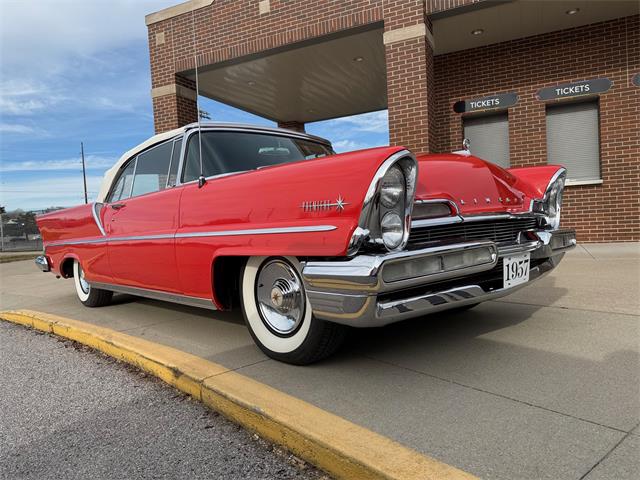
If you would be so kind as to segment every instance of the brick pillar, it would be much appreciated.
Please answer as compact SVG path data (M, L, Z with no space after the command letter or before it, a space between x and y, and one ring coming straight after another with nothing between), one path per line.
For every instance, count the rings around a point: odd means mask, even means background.
M425 0L406 0L401 3L385 0L384 7L384 38L387 73L387 94L388 100L390 145L404 145L415 153L424 153L436 151L435 118L435 105L432 40L431 27L425 12Z
M305 125L303 122L295 121L278 121L278 127L281 128L293 130L301 132L305 132Z
M197 110L195 86L194 82L182 77L175 75L175 83L153 88L152 93L155 132L159 133L179 127L197 121Z

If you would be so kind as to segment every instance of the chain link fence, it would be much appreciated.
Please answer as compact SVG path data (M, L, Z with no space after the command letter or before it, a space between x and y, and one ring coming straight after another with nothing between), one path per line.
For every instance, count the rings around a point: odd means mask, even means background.
M42 251L43 246L41 237L35 222L35 212L19 213L13 213L0 214L0 252L9 252Z

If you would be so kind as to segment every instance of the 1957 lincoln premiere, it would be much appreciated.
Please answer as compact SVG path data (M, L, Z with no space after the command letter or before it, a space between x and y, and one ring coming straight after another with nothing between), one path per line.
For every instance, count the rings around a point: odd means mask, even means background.
M509 294L551 271L575 242L575 231L558 228L565 171L560 165L505 169L464 152L415 156L403 147L382 147L335 155L329 140L283 129L225 124L194 124L153 137L127 153L106 173L96 202L39 216L37 220L46 248L36 262L41 269L74 280L78 299L89 308L107 305L115 291L217 310L241 307L252 338L268 356L288 363L307 364L332 354L343 340L347 327L374 327L449 309L463 309Z

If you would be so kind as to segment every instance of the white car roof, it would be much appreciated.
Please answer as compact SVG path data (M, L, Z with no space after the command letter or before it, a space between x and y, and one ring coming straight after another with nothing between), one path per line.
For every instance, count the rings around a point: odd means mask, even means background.
M146 149L156 144L166 141L183 134L187 131L193 129L198 128L198 123L192 123L182 127L155 135L138 145L123 154L115 164L110 169L105 172L97 198L96 202L101 203L105 202L112 183L120 169L126 161ZM215 122L201 122L200 125L202 129L221 128L242 131L258 131L276 133L286 133L287 135L294 136L329 145L332 145L329 141L323 138L292 130L272 127L233 123Z

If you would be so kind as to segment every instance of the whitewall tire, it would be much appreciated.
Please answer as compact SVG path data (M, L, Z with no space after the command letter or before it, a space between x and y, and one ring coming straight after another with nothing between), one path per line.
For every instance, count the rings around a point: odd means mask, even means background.
M240 283L241 303L246 323L254 340L264 353L270 357L284 362L301 365L315 362L333 353L343 341L347 327L315 318L304 288L297 259L290 257L250 257L246 263L241 276Z
M77 295L82 304L88 307L97 307L107 305L111 302L113 292L92 287L85 279L84 272L78 260L74 260L73 271L73 277Z

